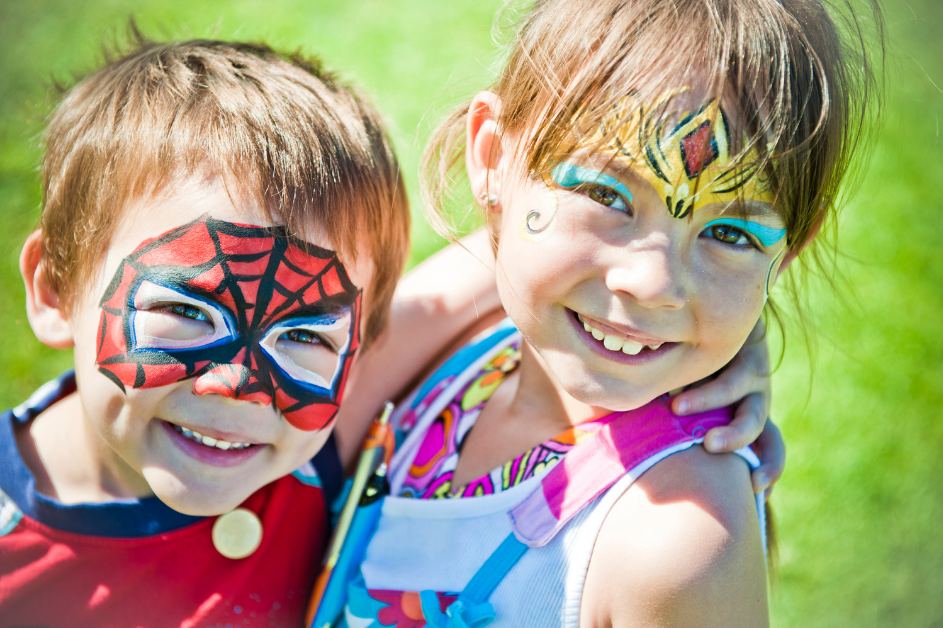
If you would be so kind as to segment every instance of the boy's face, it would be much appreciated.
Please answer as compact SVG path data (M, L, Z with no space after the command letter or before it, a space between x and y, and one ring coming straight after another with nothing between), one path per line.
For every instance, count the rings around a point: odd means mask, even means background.
M113 237L97 282L77 298L70 320L75 343L76 376L86 417L101 437L103 463L116 454L124 463L127 485L139 485L142 476L156 495L175 510L194 515L218 514L232 509L258 488L297 469L324 444L359 344L361 297L371 276L370 262L362 261L352 267L342 264L325 238L304 242L287 236L249 208L237 208L221 186L189 181L173 194L132 207Z

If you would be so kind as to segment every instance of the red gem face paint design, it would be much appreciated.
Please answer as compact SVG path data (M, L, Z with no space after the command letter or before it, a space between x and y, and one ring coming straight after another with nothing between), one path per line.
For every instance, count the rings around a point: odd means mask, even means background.
M123 390L153 388L195 377L194 390L197 394L216 393L230 398L275 405L295 428L308 431L323 429L334 419L358 344L361 292L351 281L335 253L292 237L281 227L263 228L201 218L143 243L123 261L101 299L97 359L99 370Z

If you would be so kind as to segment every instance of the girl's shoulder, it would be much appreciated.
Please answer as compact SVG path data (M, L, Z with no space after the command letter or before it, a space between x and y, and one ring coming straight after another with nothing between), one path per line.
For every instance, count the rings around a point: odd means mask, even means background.
M765 560L748 466L737 455L709 455L699 445L667 457L646 472L621 496L609 512L597 538L586 579L581 610L580 626L630 625L635 626L768 626Z

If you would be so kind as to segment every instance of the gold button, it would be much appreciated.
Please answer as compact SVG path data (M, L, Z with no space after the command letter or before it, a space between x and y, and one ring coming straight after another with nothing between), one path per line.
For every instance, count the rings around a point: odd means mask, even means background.
M212 529L212 538L214 546L221 555L231 559L242 559L252 554L260 545L262 538L262 523L256 514L244 508L237 508L232 511L218 517Z

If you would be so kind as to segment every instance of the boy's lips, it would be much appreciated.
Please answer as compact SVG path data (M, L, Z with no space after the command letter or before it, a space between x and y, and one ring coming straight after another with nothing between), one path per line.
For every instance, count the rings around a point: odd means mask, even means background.
M679 343L655 338L651 335L643 334L633 329L615 327L613 324L606 324L571 310L573 324L578 334L594 352L604 357L624 363L635 364L653 359L677 347Z
M222 438L223 434L219 432L213 432L219 438L180 426L165 420L159 420L159 422L176 446L191 457L208 464L226 467L239 465L253 456L264 448L264 444L242 440L235 436L226 435L230 440Z

